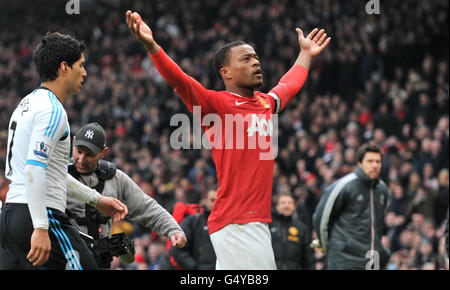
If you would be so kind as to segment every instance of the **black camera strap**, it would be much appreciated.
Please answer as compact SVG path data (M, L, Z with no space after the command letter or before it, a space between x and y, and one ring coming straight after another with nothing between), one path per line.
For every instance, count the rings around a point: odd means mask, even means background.
M98 240L100 237L99 233L101 229L100 224L106 224L110 218L110 217L102 215L95 207L85 204L85 216L83 217L78 216L71 214L68 210L66 211L69 217L73 218L80 226L86 226L88 231L88 235L92 236L94 240ZM102 195L105 185L105 181L112 178L115 174L116 168L115 164L103 160L99 160L97 168L95 172L98 178L98 182L94 189ZM69 165L69 172L74 178L79 179L80 175L76 170L74 165Z
M105 224L109 218L102 215L101 214L96 208L90 205L86 204L85 205L85 222L87 228L88 234L88 235L92 236L94 240L98 240L100 237L99 235L101 227L100 226L100 218L101 220L105 219ZM101 194L102 194L104 188L105 182L105 180L100 178L100 176L98 176L98 183L94 188L95 190Z

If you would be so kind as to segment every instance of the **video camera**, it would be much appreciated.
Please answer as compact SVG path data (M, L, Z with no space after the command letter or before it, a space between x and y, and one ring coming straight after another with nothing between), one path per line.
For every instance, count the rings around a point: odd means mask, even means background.
M80 234L87 243L93 253L95 259L99 268L109 268L114 256L120 257L123 262L127 264L132 263L134 260L135 249L134 246L134 241L126 236L125 233L112 234L110 238L106 237L95 240L90 236L80 232Z

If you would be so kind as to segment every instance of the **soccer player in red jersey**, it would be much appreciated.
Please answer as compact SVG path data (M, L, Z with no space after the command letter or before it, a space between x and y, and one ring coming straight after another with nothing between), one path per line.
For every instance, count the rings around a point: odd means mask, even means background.
M146 47L152 60L159 72L181 98L190 111L195 115L200 107L200 121L212 146L212 153L219 183L216 202L208 220L208 226L212 242L217 258L216 269L263 269L272 270L276 269L268 224L271 220L271 202L275 151L271 145L274 140L273 122L277 115L286 105L290 98L297 94L305 82L311 61L329 44L330 39L323 29L313 29L306 38L301 29L296 28L301 51L295 63L274 88L267 94L255 90L263 85L263 80L259 59L253 47L240 40L226 44L216 52L214 64L226 87L225 91L208 90L197 81L186 74L164 51L154 40L152 31L137 12L126 11L126 20L132 34ZM209 118L213 113L214 119Z

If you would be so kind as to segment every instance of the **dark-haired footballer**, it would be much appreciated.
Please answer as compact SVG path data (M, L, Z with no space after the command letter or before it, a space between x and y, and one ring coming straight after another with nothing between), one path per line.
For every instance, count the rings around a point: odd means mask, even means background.
M217 258L216 269L276 269L268 224L271 220L271 206L274 160L273 146L264 147L274 141L272 117L283 109L289 100L299 92L306 79L311 60L320 53L331 42L323 30L315 29L305 38L302 31L297 27L298 39L301 51L293 67L283 76L278 84L267 94L255 90L264 84L259 59L253 47L244 42L238 41L226 44L216 52L214 64L224 83L226 91L208 90L195 80L183 72L154 40L152 31L136 12L126 11L126 20L132 34L146 47L155 66L168 83L172 86L192 113L199 106L201 110L201 117L216 115L215 123L220 123L218 131L217 124L202 124L212 146L213 159L216 166L219 184L216 203L208 219L208 226L211 239ZM226 125L231 118L235 120L236 128Z
M85 58L84 54L85 44L69 36L55 32L44 35L34 51L34 61L42 85L23 98L12 114L9 124L7 155L5 174L11 182L0 218L0 269L98 269L95 260L64 212L66 208L66 193L93 206L116 221L123 219L127 212L127 207L115 198L101 196L98 192L80 183L68 174L68 166L70 146L70 128L67 115L63 105L69 96L79 91L87 74L84 67Z

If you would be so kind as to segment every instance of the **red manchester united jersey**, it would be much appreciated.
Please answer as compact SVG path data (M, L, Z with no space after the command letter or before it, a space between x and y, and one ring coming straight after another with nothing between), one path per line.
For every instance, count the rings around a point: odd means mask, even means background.
M150 55L158 70L165 79L175 90L189 109L200 122L208 139L216 169L219 184L215 205L208 220L210 235L230 223L242 224L250 222L271 222L271 204L274 162L277 152L276 143L277 113L283 109L290 98L297 94L306 79L307 69L299 65L293 66L273 89L267 94L256 91L252 97L245 97L225 91L216 91L206 89L198 82L183 72L161 49L156 55Z

